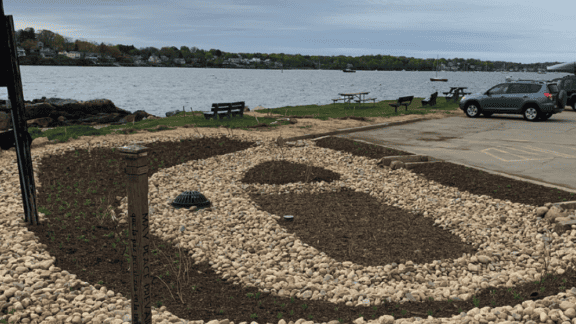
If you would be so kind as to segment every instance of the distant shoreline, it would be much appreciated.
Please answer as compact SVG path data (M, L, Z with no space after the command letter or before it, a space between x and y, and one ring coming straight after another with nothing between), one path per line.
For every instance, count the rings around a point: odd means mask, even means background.
M280 68L259 67L253 66L215 66L181 65L166 66L155 64L138 65L133 63L116 63L114 64L90 64L84 65L80 64L76 65L50 64L19 64L19 66L51 66L74 67L148 67L171 68L186 68L209 69L242 69L249 70L247 69L270 70L311 70L334 71L342 71L342 69L319 69L302 67ZM480 72L485 73L539 73L535 71L482 71L444 70L438 72L457 72L476 73ZM432 70L411 70L407 71L399 70L384 70L372 69L374 70L357 68L356 67L355 71L389 72L436 72ZM571 72L553 71L548 71L543 74L558 73L569 73Z

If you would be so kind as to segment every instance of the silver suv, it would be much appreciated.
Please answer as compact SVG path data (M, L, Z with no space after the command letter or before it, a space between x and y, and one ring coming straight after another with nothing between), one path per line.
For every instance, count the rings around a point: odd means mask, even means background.
M563 111L567 101L566 91L558 89L557 84L552 82L532 80L516 80L496 85L484 93L478 93L462 97L458 107L465 112L467 116L473 118L477 117L481 114L488 118L493 114L522 114L526 120L530 121L545 120L549 119L552 115Z

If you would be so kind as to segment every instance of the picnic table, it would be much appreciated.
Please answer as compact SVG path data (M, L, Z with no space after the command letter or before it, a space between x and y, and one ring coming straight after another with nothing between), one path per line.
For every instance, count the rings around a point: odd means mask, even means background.
M459 99L460 95L460 94L465 95L470 94L472 93L468 93L464 92L464 89L467 89L467 87L450 87L450 91L448 92L444 92L442 93L446 95L446 99L447 101L452 99L455 102Z
M339 100L342 100L350 105L351 101L353 100L356 102L360 103L364 103L369 100L371 100L375 103L376 98L365 98L366 95L370 93L371 92L361 92L357 93L339 93L340 97L341 96L345 98L333 99L334 103Z

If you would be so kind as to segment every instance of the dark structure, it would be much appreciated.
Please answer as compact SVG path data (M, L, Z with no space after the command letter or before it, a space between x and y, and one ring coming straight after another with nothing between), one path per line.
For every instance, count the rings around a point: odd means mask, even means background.
M30 149L32 141L27 129L25 117L24 100L16 46L14 39L14 24L12 16L5 16L3 6L2 0L0 0L0 87L7 87L11 112L12 128L12 135L4 133L0 134L0 140L6 140L8 143L2 143L2 147L10 146L14 144L16 150L25 217L25 221L35 225L39 225L35 194L36 192L33 173L33 168Z

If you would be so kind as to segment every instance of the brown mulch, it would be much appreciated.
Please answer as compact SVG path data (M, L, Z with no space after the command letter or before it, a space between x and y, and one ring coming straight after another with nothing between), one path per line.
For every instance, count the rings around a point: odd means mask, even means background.
M186 259L173 242L162 239L151 232L150 273L152 277L152 306L164 306L173 314L186 320L229 320L237 323L244 322L275 323L281 318L288 322L304 318L320 323L339 319L344 323L350 323L362 315L367 321L391 314L396 319L417 316L425 319L429 315L437 318L450 317L477 307L515 306L527 299L539 299L556 294L576 285L576 275L571 268L562 275L554 275L538 285L518 282L512 289L491 287L472 292L478 301L413 301L399 305L390 303L368 307L347 306L343 303L336 305L327 301L272 296L253 287L233 284L233 278L226 279L206 262L194 265L185 274L187 281L179 295L177 272L171 265L185 263ZM91 148L91 155L83 149L43 158L38 170L37 207L47 217L39 226L26 225L56 259L54 265L68 271L99 289L101 285L130 298L131 289L127 258L128 226L103 217L109 204L118 216L122 212L118 198L126 196L125 162L119 154L107 148ZM429 264L439 259L441 264L427 268L432 274L439 270L446 274L452 266L452 260L477 251L475 246L464 243L447 229L435 226L431 218L426 218L417 211L406 210L383 203L368 194L342 187L340 192L268 195L252 190L247 193L261 210L281 216L293 215L295 220L289 224L281 219L278 224L307 244L339 262L352 261L353 267L395 265L410 260L417 264ZM538 206L564 199L573 200L571 193L480 172L446 162L420 165L411 171L425 178L476 194ZM256 144L224 137L206 138L148 143L148 178L165 168L248 149ZM301 182L331 182L341 179L341 175L324 168L280 160L253 166L239 182L246 184L283 184ZM317 141L317 146L375 159L409 153L336 137L327 137ZM268 242L247 253L267 253L270 248L286 242ZM370 277L371 282L376 285L383 280L402 280L410 278L399 273L386 278ZM307 265L320 272L326 280L349 280L344 278L332 278L315 264L304 258ZM287 255L277 255L277 260L288 261ZM513 293L518 293L521 299L516 299Z

